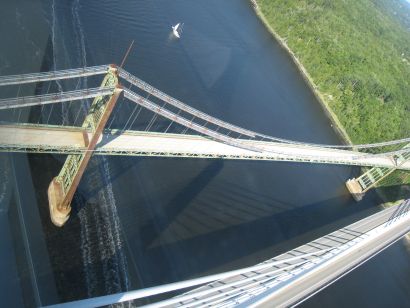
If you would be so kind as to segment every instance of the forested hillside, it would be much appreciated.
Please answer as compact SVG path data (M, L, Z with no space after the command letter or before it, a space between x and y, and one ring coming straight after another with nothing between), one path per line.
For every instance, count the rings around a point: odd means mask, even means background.
M286 0L258 0L257 2L261 11L274 30L282 37L306 69L326 101L338 118L354 143L368 143L410 136L410 6L403 0Z

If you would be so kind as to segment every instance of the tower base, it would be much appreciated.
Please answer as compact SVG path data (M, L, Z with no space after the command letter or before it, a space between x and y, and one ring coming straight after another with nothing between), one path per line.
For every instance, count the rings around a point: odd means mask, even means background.
M360 184L357 180L353 178L354 179L350 179L346 182L346 186L349 191L355 200L356 201L358 202L359 201L364 197L365 193L362 188Z
M55 177L50 184L48 189L48 193L49 207L51 220L53 224L59 227L63 226L68 219L71 210L70 206L68 209L64 210L59 209L57 206L63 202L63 198L64 196L62 191L61 184L56 181Z

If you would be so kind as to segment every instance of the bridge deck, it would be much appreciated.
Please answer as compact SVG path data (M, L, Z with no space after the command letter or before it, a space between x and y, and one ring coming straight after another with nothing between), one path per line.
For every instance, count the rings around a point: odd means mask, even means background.
M0 128L0 144L8 144L16 146L20 146L23 148L38 148L45 147L58 149L60 148L71 147L80 150L86 148L86 135L83 134L84 130L80 128L65 128L41 126L11 125L2 125Z
M97 146L95 154L108 155L151 156L176 157L216 158L235 159L308 162L317 163L340 164L367 166L375 166L393 168L395 163L389 158L350 151L304 146L289 145L272 142L258 142L242 140L245 148L240 148L212 140L208 138L199 136L125 131L110 131L106 130ZM90 134L80 128L20 125L1 125L0 130L0 151L40 152L59 153L79 153L85 150ZM247 144L264 148L265 151L257 152L246 149ZM410 171L410 162L406 162L399 168Z
M405 235L410 229L410 200L406 200L400 205L386 209L287 252L258 264L230 271L157 286L60 304L52 307L64 308L73 307L97 307L123 302L127 302L152 296L202 285L178 296L159 301L147 306L152 307L219 307L287 307L295 305L308 298L357 267Z
M352 224L285 253L263 263L275 262L283 260L288 262L264 269L230 277L223 280L219 280L170 300L168 302L175 302L182 306L213 306L224 303L224 307L232 307L241 303L243 307L253 306L270 307L289 307L311 296L324 287L330 284L388 246L407 233L410 229L410 203L408 199L400 205L386 209ZM299 259L295 259L296 256L303 256L304 263ZM322 251L334 247L336 249L329 251ZM170 307L173 305L167 305L161 307ZM289 269L293 264L294 268Z

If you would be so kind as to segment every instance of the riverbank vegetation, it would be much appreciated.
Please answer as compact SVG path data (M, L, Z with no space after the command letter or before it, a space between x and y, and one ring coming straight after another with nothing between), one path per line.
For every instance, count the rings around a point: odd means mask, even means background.
M410 129L410 30L395 16L395 12L403 17L403 9L399 5L405 1L383 0L347 0L343 1L321 0L258 0L259 8L273 28L285 41L309 73L315 84L337 116L354 143L368 143L404 137L409 135Z
M404 0L346 0L342 1L324 0L258 0L257 4L265 20L287 45L306 70L324 102L334 113L354 144L369 143L408 137L410 133L410 5ZM400 174L400 181L410 182L410 178L406 174Z

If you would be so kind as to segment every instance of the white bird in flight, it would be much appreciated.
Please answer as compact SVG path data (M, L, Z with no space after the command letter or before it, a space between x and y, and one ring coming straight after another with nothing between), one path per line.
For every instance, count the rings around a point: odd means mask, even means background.
M183 33L180 31L182 31L181 27L182 27L180 23L178 23L174 26L172 26L173 33L175 37L180 38L180 34Z

